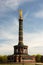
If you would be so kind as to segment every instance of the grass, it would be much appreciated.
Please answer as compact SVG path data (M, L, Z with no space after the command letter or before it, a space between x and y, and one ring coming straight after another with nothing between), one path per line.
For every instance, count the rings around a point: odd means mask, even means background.
M43 64L39 64L31 63L23 63L25 64L21 63L22 64L18 63L11 63L7 64L0 64L1 65L43 65Z
M21 63L22 64L18 63L11 63L7 64L0 64L1 65L36 65L33 63L23 63L25 64Z

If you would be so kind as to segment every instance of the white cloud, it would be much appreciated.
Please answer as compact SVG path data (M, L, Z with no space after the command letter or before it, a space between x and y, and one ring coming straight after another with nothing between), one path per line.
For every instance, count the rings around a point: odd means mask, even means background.
M18 20L15 17L14 20L12 20L12 22L9 27L8 26L5 28L5 26L0 26L0 39L13 39L16 38L17 35L16 35L17 33L16 32L18 32ZM13 33L14 32L14 34ZM8 29L8 30L7 29ZM16 33L16 34L15 33ZM15 34L15 35L14 34Z
M31 33L29 34L24 34L24 43L31 47L38 46L43 46L43 33Z
M28 46L28 52L30 55L35 54L43 54L43 50L42 52L43 48L43 32L39 32L41 33L24 33L24 44Z
M11 8L14 9L12 8L16 9L17 9L17 8L19 4L18 0L2 0L4 1L0 0L0 7L1 9L4 8L2 9L7 8Z
M16 10L21 3L30 1L31 2L35 0L0 0L0 7L1 9L8 8L15 9Z
M43 55L43 46L37 46L35 47L30 47L29 50L29 54L34 55L35 54L39 54Z
M38 18L43 18L43 10L37 12L33 15Z
M12 45L8 44L3 44L0 48L0 55L10 55L14 53L14 50Z
M0 38L1 39L13 39L17 36L4 31L1 31Z

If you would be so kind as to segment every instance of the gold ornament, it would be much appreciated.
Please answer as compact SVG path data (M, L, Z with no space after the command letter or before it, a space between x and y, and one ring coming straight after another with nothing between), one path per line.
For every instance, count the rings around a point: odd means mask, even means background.
M22 17L22 10L19 10L19 16Z

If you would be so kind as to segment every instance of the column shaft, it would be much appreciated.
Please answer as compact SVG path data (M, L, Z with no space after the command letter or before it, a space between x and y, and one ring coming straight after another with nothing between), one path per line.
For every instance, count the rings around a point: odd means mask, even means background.
M19 19L19 45L23 44L23 20Z

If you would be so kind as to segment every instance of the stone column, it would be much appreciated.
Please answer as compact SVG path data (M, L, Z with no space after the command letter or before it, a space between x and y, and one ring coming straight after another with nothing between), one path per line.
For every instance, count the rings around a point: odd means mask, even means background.
M23 21L22 14L22 10L20 10L19 17L19 45L23 45Z
M19 62L22 62L22 56L19 56Z
M18 56L16 56L16 62L19 62Z

